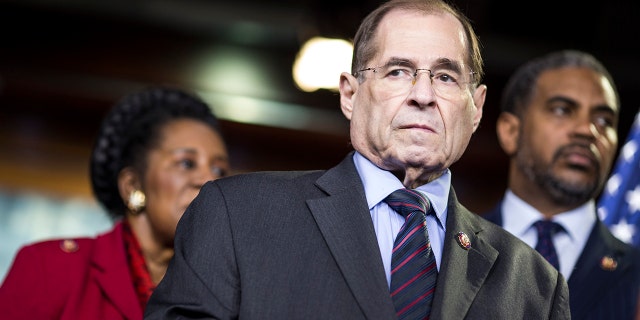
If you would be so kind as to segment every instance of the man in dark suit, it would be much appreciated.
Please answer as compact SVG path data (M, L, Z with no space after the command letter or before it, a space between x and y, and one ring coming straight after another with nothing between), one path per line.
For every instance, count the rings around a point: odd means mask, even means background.
M532 60L518 69L506 85L502 101L502 110L497 123L497 134L502 148L510 158L508 189L499 205L483 216L501 226L547 256L551 263L555 263L569 284L572 319L634 319L640 286L640 253L631 246L615 238L597 216L594 198L603 187L614 159L617 146L617 129L619 113L619 98L612 78L603 65L588 53L568 50L551 53ZM538 232L544 230L542 224L557 224L547 240L538 237ZM543 243L553 244L545 249Z
M340 108L350 122L353 151L337 166L326 171L249 173L207 183L186 212L177 229L174 258L165 277L154 292L147 307L145 319L397 319L413 313L412 319L569 319L567 284L563 277L530 247L499 227L470 212L459 203L452 187L450 166L460 158L480 121L487 88L480 83L483 72L478 40L467 18L441 0L393 0L383 4L364 19L355 37L352 72L340 75ZM419 262L419 273L403 278L408 284L394 287L412 262ZM396 253L410 247L414 240L419 243L416 250L399 260ZM388 198L398 193L412 198L407 202ZM412 297L405 308L398 296ZM405 292L419 288L425 291L413 296ZM403 208L412 208L405 222ZM396 245L393 240L398 239L411 239ZM426 307L419 312L415 305Z

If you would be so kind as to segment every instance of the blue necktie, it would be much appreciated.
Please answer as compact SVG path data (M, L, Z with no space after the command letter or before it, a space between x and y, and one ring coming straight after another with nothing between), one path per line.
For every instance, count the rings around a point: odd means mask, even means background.
M405 222L395 239L391 264L391 281L390 292L395 306L398 319L429 319L430 312L437 278L437 271L435 257L431 249L426 225L425 214L432 212L429 200L417 191L406 189L399 189L390 194L384 201L392 208L405 218Z
M544 258L558 270L559 270L559 263L557 254L554 246L552 241L552 237L557 233L564 230L562 226L552 221L548 220L541 220L534 223L534 227L535 227L538 233L538 241L535 248Z

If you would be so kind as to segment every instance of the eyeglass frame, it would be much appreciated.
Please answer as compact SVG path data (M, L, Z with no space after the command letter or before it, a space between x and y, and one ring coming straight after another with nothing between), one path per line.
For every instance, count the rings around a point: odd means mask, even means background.
M433 86L433 80L437 73L433 74L433 69L436 69L440 66L445 66L444 69L453 71L460 74L461 77L466 74L463 72L459 72L462 68L459 63L446 59L440 61L430 68L416 68L415 64L405 59L400 59L394 58L385 64L377 67L368 67L363 69L357 70L354 76L359 77L360 73L366 71L373 71L376 75L382 68L391 68L395 66L405 69L410 69L414 72L410 74L412 78L411 85L413 87L417 81L418 75L422 71L428 71L430 82ZM475 83L475 75L478 73L474 71L470 71L467 73L470 77L469 81L459 81L449 74L445 73L442 75L448 76L453 79L460 89L462 89L464 85ZM386 75L382 76L386 78ZM383 79L382 77L377 79Z

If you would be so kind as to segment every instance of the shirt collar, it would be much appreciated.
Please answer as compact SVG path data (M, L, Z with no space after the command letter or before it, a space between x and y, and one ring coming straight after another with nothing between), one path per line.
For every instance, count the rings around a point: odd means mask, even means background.
M514 234L521 236L531 227L533 223L545 218L540 212L517 196L511 190L507 190L502 206L503 218L503 226L508 230L513 230ZM554 215L551 220L560 224L571 238L575 240L587 239L596 221L595 200L591 199L581 206L569 211L564 212ZM504 214L508 212L512 212L515 214Z
M394 191L404 187L401 181L390 172L382 169L378 167L359 153L355 151L354 156L354 161L357 170L363 183L368 206L370 210ZM446 169L445 173L437 179L419 187L416 189L427 195L433 207L437 217L441 222L446 221L446 212L451 182L451 173L449 169Z

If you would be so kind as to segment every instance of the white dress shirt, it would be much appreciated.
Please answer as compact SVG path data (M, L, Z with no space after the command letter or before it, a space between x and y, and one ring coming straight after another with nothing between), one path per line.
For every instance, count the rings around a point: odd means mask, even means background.
M583 205L575 209L555 215L551 219L562 226L566 232L560 232L555 235L552 240L558 256L560 271L567 281L568 280L582 251L595 224L597 218L596 213L595 200L591 200ZM533 223L544 218L542 214L530 205L515 195L511 190L507 190L501 206L503 222L503 228L518 237L532 247L535 248L537 241L537 232Z

